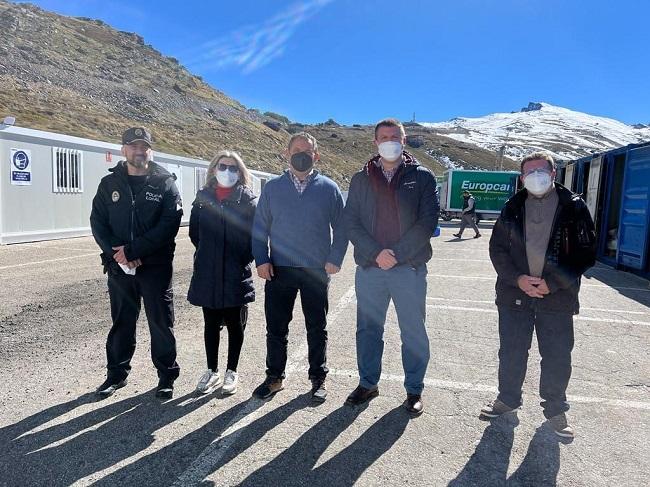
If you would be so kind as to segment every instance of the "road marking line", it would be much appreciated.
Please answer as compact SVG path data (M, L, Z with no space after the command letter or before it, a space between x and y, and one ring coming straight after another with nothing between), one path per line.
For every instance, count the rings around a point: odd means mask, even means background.
M230 448L237 440L246 427L258 418L264 409L262 406L267 403L260 400L251 400L247 404L226 427L223 432L208 445L176 480L172 486L196 485L213 472L213 466L219 463ZM354 286L351 286L341 298L332 312L328 314L328 327L335 323L340 315L355 298ZM307 356L307 346L306 339L301 341L301 346L291 357L287 364L286 373L297 372Z
M99 257L98 250L97 252L67 257L51 259L47 260L17 264L6 266L0 267L0 270L22 267L33 265L46 264L46 263L64 261L70 260L92 256Z
M617 407L646 410L650 410L650 403L639 401L630 401L626 400L574 395L568 395L567 398L570 402L583 403L602 404ZM479 392L488 392L497 393L497 387L483 384L462 382L427 378L425 376L424 381L425 385L436 388L443 389L461 390ZM403 375L381 373L381 380L403 383L405 378ZM329 374L336 376L354 376L359 373L355 370L330 369Z
M481 276L472 276L454 275L450 275L430 273L427 277L431 280L435 278L465 279L474 280L489 280L493 281L496 280L496 273L493 277ZM639 291L650 292L650 287L644 288L637 287L615 286L611 286L604 284L592 284L581 282L581 287L601 288L605 289L628 290L634 290Z
M451 302L465 302L474 303L489 304L494 305L496 301L492 300L461 299L459 298L447 298L426 296L428 300ZM623 310L616 309L596 308L581 306L580 309L582 311L599 311L613 313L633 314L640 315L650 315L650 312Z
M604 323L617 323L633 325L650 326L650 322L630 320L625 320L605 318L584 317L584 316L577 315L573 317L575 321L588 321ZM456 311L467 311L480 312L492 314L497 314L499 310L495 309L480 308L470 307L454 306L431 304L427 304L427 308L442 309Z

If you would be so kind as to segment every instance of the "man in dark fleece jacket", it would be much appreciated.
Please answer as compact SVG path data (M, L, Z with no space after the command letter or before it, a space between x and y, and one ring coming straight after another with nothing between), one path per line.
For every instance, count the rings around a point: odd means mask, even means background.
M402 356L407 396L404 406L411 414L418 415L423 411L422 395L424 378L429 358L429 342L425 327L427 280L427 263L433 255L430 240L437 226L439 207L435 176L403 149L405 134L402 124L395 119L385 119L375 126L375 143L380 154L372 159L352 178L345 211L345 221L348 237L354 246L354 255L357 266L355 284L357 300L357 330L356 337L357 359L360 379L359 385L349 396L346 402L351 405L361 404L377 396L383 349L383 334L388 306L392 298L397 314L402 340Z
M253 228L252 252L256 262L258 275L265 280L265 308L267 335L266 379L252 394L258 398L267 399L282 389L287 357L288 332L296 297L299 290L307 331L309 366L309 377L312 383L311 398L318 402L324 401L327 394L325 380L328 370L326 361L328 294L330 275L339 272L347 247L347 239L342 225L343 199L337 184L313 168L314 162L320 159L316 138L303 131L292 136L285 154L291 165L281 176L270 181L264 186L256 211Z
M506 203L494 227L490 242L490 257L497 273L496 302L499 314L499 393L495 401L482 408L481 415L487 420L519 408L522 403L522 387L525 377L529 350L535 329L541 358L540 394L545 415L559 437L571 438L575 435L564 414L569 408L566 392L571 373L571 353L574 343L573 315L579 310L578 296L582 274L595 263L596 243L594 224L586 205L581 198L554 181L556 170L553 158L545 153L533 153L521 161L521 178L525 186Z

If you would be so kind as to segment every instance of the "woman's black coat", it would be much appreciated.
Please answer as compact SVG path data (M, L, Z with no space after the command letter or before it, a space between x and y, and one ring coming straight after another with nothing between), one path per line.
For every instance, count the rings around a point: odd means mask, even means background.
M195 305L215 309L236 307L255 300L255 295L251 269L252 256L251 249L251 232L256 205L256 197L248 187L237 184L228 198L220 202L216 199L215 188L205 188L199 191L193 204L190 217L189 236L195 247L193 275L188 293L188 301Z

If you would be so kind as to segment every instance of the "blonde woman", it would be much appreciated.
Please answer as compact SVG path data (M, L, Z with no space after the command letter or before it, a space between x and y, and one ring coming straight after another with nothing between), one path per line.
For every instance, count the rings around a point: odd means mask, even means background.
M232 151L222 151L215 156L208 167L206 186L198 192L192 207L189 230L190 239L196 248L193 273L188 294L188 302L202 307L204 318L204 336L207 361L207 369L198 380L197 391L209 395L222 385L222 394L235 394L238 384L237 367L242 346L248 311L247 304L255 299L254 289L250 264L253 259L251 252L251 231L256 205L256 197L250 189L250 175L240 155ZM226 373L222 376L218 367L218 355L220 331L224 326L228 331L228 356Z

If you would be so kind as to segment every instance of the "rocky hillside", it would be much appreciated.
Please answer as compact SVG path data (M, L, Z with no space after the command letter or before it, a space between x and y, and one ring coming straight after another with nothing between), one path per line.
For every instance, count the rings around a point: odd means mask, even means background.
M267 115L246 107L210 86L187 70L174 58L164 56L136 34L118 31L98 20L60 16L27 4L14 4L0 0L0 87L0 116L11 115L17 118L17 125L113 142L117 142L124 127L134 124L143 124L152 130L158 151L209 159L219 149L232 148L239 150L252 168L273 172L279 172L286 165L280 155L291 133L303 129L309 130L320 140L324 172L346 187L350 177L374 151L372 128L367 126L342 127L332 121L314 126L295 124L276 114ZM409 126L411 149L420 160L439 174L449 163L466 167L494 168L495 152L439 135L423 126ZM506 167L515 167L511 161L506 160Z

